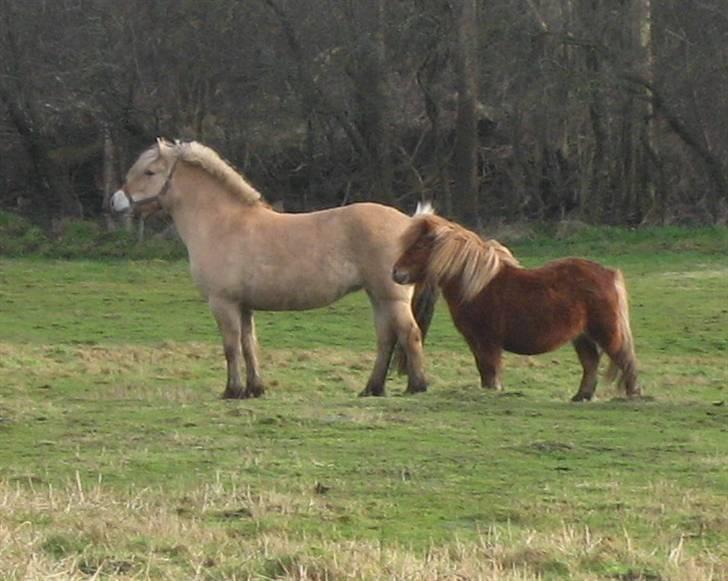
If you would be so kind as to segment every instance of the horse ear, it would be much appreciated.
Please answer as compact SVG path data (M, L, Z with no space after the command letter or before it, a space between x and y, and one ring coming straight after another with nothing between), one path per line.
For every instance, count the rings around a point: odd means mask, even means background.
M162 137L157 137L156 142L157 148L160 155L163 155L165 151L169 149L173 145L170 141Z

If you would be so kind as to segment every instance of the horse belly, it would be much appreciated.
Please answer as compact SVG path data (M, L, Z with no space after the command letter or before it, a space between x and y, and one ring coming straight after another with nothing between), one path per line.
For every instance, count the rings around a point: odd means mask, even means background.
M319 289L304 288L282 289L271 289L267 292L259 290L249 294L241 301L251 308L257 310L282 311L294 311L314 309L324 307L333 303L349 293L362 289L359 284L346 287Z
M322 269L312 275L297 275L276 273L271 276L249 276L242 281L239 290L239 300L251 309L261 310L281 311L314 309L329 305L346 295L362 288L357 271L344 272L337 270Z

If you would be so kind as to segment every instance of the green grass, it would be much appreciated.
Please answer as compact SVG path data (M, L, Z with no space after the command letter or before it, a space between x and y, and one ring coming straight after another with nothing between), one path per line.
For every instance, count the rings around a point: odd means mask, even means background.
M404 379L391 377L388 399L356 398L369 373L374 351L370 309L363 295L354 295L329 308L307 313L257 313L267 397L254 401L223 401L224 363L215 324L191 284L185 262L0 259L0 578L86 577L97 574L121 578L429 578L508 578L719 579L728 576L728 249L724 231L698 232L693 243L668 231L624 244L607 237L595 240L524 242L514 249L528 266L564 254L584 254L624 269L631 295L633 327L646 398L629 402L603 383L591 404L570 404L580 373L570 348L537 357L507 356L503 394L484 393L466 348L440 304L426 349L431 391L416 397L403 397Z

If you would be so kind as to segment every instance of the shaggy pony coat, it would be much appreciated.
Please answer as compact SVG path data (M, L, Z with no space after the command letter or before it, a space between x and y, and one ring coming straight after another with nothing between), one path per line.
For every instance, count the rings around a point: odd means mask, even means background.
M639 394L634 344L629 321L628 297L622 273L582 258L568 258L554 261L536 269L524 269L505 246L494 240L483 240L477 234L443 218L430 215L416 218L401 238L402 253L393 270L394 280L402 284L426 282L440 286L456 327L466 340L475 358L483 387L500 389L501 351L530 355L552 351L567 342L572 342L583 368L582 380L573 401L591 400L597 383L597 370L602 351L610 358L609 379L617 378L629 397Z

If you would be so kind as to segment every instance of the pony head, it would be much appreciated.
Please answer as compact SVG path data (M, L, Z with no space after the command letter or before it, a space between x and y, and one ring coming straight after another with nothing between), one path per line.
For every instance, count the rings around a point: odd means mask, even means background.
M411 224L403 234L400 240L402 252L395 264L392 272L393 280L399 284L413 284L420 283L428 277L428 266L439 235L446 221L431 213L421 212L418 205L418 210Z
M518 262L507 248L494 240L484 240L475 233L436 215L415 216L413 222L403 234L400 242L403 250L393 269L393 279L400 284L410 284L428 280L432 283L454 285L463 301L470 301L487 286L490 281L500 272L504 265L519 266Z

